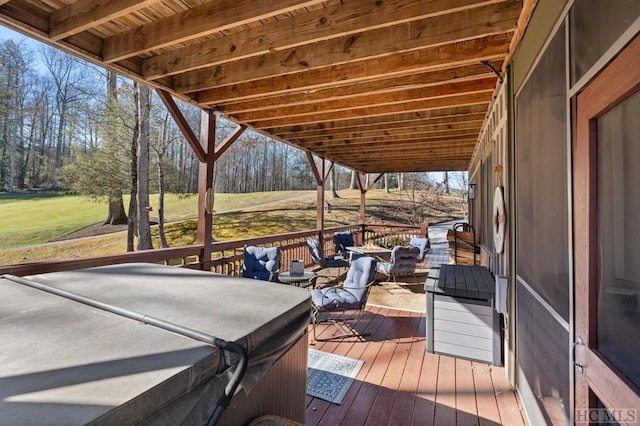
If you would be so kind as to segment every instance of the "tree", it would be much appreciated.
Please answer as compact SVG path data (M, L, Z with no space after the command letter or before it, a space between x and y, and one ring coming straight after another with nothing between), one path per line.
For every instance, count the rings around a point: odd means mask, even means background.
M16 182L17 165L19 148L23 148L24 138L24 113L27 95L28 65L28 58L22 55L22 50L20 46L11 40L6 40L0 47L0 121L0 143L2 150L0 157L0 165L5 164L8 155L8 166L0 167L0 186L6 181L7 192L13 192Z
M164 211L164 204L166 188L165 176L166 156L169 146L178 138L172 134L170 127L170 118L168 112L165 111L164 115L160 124L160 133L156 139L156 142L153 146L157 159L158 183L158 231L161 245L164 249L169 246L165 236L164 227L165 220Z
M350 182L349 189L352 190L356 189L356 172L352 170L351 173L351 178Z
M90 71L88 67L70 55L56 49L45 47L40 51L45 65L51 76L55 87L55 108L57 115L57 126L53 170L54 174L53 187L57 188L59 184L57 174L63 163L63 157L67 150L65 138L69 117L73 115L72 110L76 103L96 95L94 87L95 82L94 78L95 73Z
M443 174L443 183L444 191L446 194L450 194L449 177L449 175L447 171L444 171Z
M129 216L127 230L127 252L134 251L134 240L138 230L137 223L138 200L137 196L138 192L138 153L139 121L138 96L137 83L134 83L133 91L134 101L134 118L133 129L131 138L130 153L130 200L128 210Z
M138 96L139 126L138 149L138 165L137 169L138 173L138 207L137 211L138 223L138 250L153 249L150 226L149 215L150 208L149 195L149 151L150 129L150 118L151 102L150 89L145 85L137 85Z
M331 170L330 177L331 198L340 198L337 192L337 165L334 164Z
M108 189L108 215L105 224L114 225L128 223L128 219L124 209L124 204L123 200L122 187L118 185L115 185ZM108 69L107 72L107 109L115 109L117 106L117 83L116 74ZM111 139L111 134L107 131L106 137Z
M105 95L102 106L95 115L94 120L97 126L98 139L96 147L78 146L72 147L71 152L66 164L61 168L59 173L60 183L75 190L81 194L96 199L108 199L108 216L104 224L125 224L128 220L122 199L122 191L128 187L130 179L130 157L127 147L132 131L130 112L131 108L131 102L122 102L117 96L118 92L126 94L126 90L117 89L114 81L115 74L107 74Z

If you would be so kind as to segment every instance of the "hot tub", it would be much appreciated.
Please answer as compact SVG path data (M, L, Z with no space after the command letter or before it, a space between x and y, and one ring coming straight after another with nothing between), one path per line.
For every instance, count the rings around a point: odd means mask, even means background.
M238 360L236 355L200 341L42 290L24 285L7 277L0 280L0 424L166 424L203 424L209 418ZM243 346L248 354L248 370L233 401L217 424L243 424L263 414L273 414L303 423L304 417L308 319L311 306L307 290L278 284L152 264L126 264L31 276L24 279L150 317Z

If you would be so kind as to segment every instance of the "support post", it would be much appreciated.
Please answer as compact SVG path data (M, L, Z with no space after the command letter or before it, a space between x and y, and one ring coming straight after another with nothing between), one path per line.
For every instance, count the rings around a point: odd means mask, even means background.
M325 160L321 158L322 164L320 172L316 163L311 153L307 152L306 153L317 187L317 204L316 227L320 234L322 234L324 227L324 184L326 179L325 168Z
M357 174L357 178L360 194L360 222L363 226L365 222L365 201L367 189L365 186L365 174L358 172Z
M213 210L207 210L207 203L211 209L212 205L213 189L213 182L215 159L214 153L215 149L216 116L212 110L203 110L201 116L200 143L206 147L206 154L205 161L199 163L198 198L198 216L197 243L203 245L204 247L200 261L202 269L206 270L210 270L212 247L212 216Z

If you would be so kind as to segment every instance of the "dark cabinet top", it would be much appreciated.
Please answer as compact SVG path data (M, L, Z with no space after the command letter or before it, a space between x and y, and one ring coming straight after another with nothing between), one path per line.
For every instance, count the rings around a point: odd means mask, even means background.
M425 291L429 292L461 297L476 299L492 300L495 293L495 282L493 277L487 268L482 266L442 264L438 266L430 268L425 284Z

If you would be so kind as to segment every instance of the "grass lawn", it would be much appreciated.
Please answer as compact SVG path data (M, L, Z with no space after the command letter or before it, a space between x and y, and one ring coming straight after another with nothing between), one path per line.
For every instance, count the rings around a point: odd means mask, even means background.
M64 191L35 191L26 193L0 194L0 249L26 246L45 243L90 225L104 221L107 213L107 200L97 201L82 196L70 195ZM306 191L291 191L287 192L271 192L247 194L216 194L215 207L217 211L233 210L247 206L304 194ZM165 199L166 222L171 222L197 217L197 196L190 194L166 194ZM152 206L157 210L157 195L151 195ZM125 207L128 203L128 197L124 197Z
M231 240L305 230L316 229L316 191L297 191L242 194L216 194L214 207L216 211L213 221L213 237L215 241ZM107 204L97 204L83 197L50 195L39 198L35 202L31 198L10 200L0 195L0 235L13 235L14 241L22 240L22 245L31 244L20 238L20 234L33 233L33 240L40 243L50 239L53 232L45 226L54 227L58 237L66 225L72 231L104 219ZM8 265L43 261L64 260L94 256L121 254L126 251L126 233L121 232L93 237L0 251L0 265ZM178 220L195 216L197 197L181 198L173 194L167 198L167 216L175 222L165 224L165 233L170 247L188 246L196 242L197 219ZM386 193L380 189L367 192L366 207L366 223L400 223L398 216L398 206L406 202L406 195L397 191ZM359 223L360 194L358 190L339 190L340 198L328 198L332 210L325 213L325 228ZM433 222L462 216L459 209L462 203L452 200L450 209L434 211L428 221ZM160 247L156 225L152 229L154 247ZM0 241L0 247L7 247L6 241ZM6 222L13 222L14 228Z

